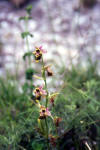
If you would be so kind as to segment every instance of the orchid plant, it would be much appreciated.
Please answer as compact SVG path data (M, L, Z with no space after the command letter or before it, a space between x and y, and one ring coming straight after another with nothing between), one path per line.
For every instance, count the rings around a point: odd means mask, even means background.
M33 94L35 98L34 99L33 101L38 108L39 112L39 116L37 120L38 120L38 124L39 130L38 128L39 133L47 139L48 150L50 150L50 143L52 146L56 146L57 131L55 136L53 135L49 132L49 127L48 118L49 116L52 120L56 128L56 132L57 130L57 129L61 120L61 118L57 117L53 117L50 111L50 106L52 110L52 107L54 107L55 100L56 96L60 93L54 93L50 94L48 88L47 81L47 77L49 77L53 76L53 73L51 69L51 65L46 66L44 62L44 60L43 55L48 52L42 48L44 47L40 46L40 47L36 47L34 51L33 52L35 62L37 63L41 62L42 64L41 73L41 77L40 77L36 75L33 76L34 78L41 79L44 81L44 85L40 86L36 86L34 90L33 89ZM45 105L42 104L44 100L45 100Z
M61 118L57 117L58 116L53 117L50 111L50 109L54 108L55 99L56 97L59 93L50 93L48 89L47 81L47 77L50 77L54 75L51 68L52 65L45 65L44 59L43 57L47 52L48 51L44 50L42 46L36 47L35 46L35 50L32 52L29 47L29 40L28 36L33 37L33 36L28 30L28 22L31 18L31 11L32 7L31 5L26 8L26 16L22 17L20 17L20 20L23 20L25 23L26 28L24 32L21 33L22 38L25 39L28 52L25 53L23 57L24 61L28 56L28 69L26 70L27 78L25 79L30 80L30 83L33 87L34 88L30 95L31 95L32 102L37 106L39 112L39 116L37 119L38 123L38 127L37 131L47 140L47 144L48 150L50 150L51 145L54 146L56 146L57 131L58 131L59 124L61 120ZM34 74L34 72L31 63L32 65L32 62L38 63L40 62L42 63L41 72L41 77L37 76L38 75L33 75L34 78L38 79L43 80L44 84L38 86L32 85L32 74ZM55 136L51 134L49 128L49 124L48 120L49 116L51 118L54 124L56 133ZM34 56L34 59L35 60L31 61L31 57Z

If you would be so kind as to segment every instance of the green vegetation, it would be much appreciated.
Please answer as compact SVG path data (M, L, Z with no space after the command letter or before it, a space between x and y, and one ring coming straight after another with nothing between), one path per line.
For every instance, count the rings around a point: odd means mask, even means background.
M75 128L76 131L79 138L79 139L83 139L88 138L89 141L90 139L90 146L93 147L93 140L96 141L96 143L95 147L99 150L100 126L100 100L99 102L100 96L100 77L97 73L97 69L96 65L97 64L93 65L94 64L90 65L85 69L81 67L75 67L73 66L71 70L67 70L65 73L63 78L64 84L59 96L56 98L55 103L55 109L51 113L61 117L62 121L60 125L59 133L59 139L61 135L63 135L60 131L63 131L62 130L67 133L70 129ZM34 150L34 146L36 150L44 150L45 142L45 141L42 136L41 138L37 131L37 121L38 113L37 109L32 102L30 96L26 94L23 90L22 86L12 77L7 77L7 79L0 78L0 148L1 150L5 150L12 149L12 150L27 149ZM91 133L88 137L89 128L90 130L91 125L95 125L97 132L97 134L93 133ZM63 71L63 69L62 68L60 71L61 75ZM95 135L93 139L92 134ZM52 129L52 125L51 123L51 127Z

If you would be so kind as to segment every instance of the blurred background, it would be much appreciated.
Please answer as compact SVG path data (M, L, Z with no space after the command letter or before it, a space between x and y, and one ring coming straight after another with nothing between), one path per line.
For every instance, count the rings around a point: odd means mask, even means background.
M24 70L22 58L23 54L27 51L25 44L25 40L21 39L21 34L25 29L25 22L19 22L19 18L26 15L25 9L27 5L32 4L33 8L31 14L32 20L29 21L28 25L29 31L35 36L29 39L30 46L30 50L33 51L35 46L43 45L44 48L48 50L49 54L46 56L47 60L52 60L61 66L63 62L67 68L72 63L76 64L81 62L85 66L87 58L91 58L92 61L99 60L100 54L100 15L100 4L99 0L0 0L0 76L6 75L5 74L8 69L10 73L15 73L17 68L19 77L20 78L23 76Z
M55 66L51 68L54 72L53 79L47 77L48 87L50 92L60 92L59 96L55 99L55 106L53 110L51 107L51 112L54 116L58 116L62 118L62 122L59 130L60 150L87 150L86 143L87 142L92 150L100 150L100 68L99 70L100 62L99 63L100 55L100 0L0 0L0 150L46 150L45 141L37 132L37 119L39 116L39 112L31 100L34 100L33 94L34 84L40 85L40 82L32 78L33 74L36 74L40 76L41 63L37 64L33 62L34 58L32 54L36 46L43 46L44 49L48 51L44 56L45 62L47 64L51 63ZM32 9L30 15L31 19L27 23L27 27L25 22L22 18L28 14L25 8L32 4ZM55 132L52 123L50 123L50 131ZM30 36L24 38L26 30ZM56 150L56 148L51 147L52 150Z

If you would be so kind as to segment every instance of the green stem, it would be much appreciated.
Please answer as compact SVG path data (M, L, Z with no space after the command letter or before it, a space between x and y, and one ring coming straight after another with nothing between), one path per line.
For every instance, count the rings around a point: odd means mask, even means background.
M50 150L48 139L49 135L49 131L47 119L46 117L45 119L46 128L47 132L46 130L47 134L46 133L47 142L48 150Z
M45 85L45 89L47 94L46 95L46 102L45 106L47 109L48 105L48 91L46 77L45 70L44 66L45 67L43 59L43 55L42 58L42 68L43 70L42 75ZM48 139L49 137L49 129L48 125L47 118L45 118L46 130L47 135L46 133L47 142L48 150L50 150Z
M26 44L28 52L30 52L29 42L28 35L26 37ZM32 57L28 56L28 64L30 68L31 66L31 58ZM25 20L26 25L26 29L25 29L27 33L28 31L28 20L29 19ZM30 86L32 86L32 78L30 81ZM32 93L32 89L31 88L30 93Z
M26 44L28 52L30 52L29 43L28 36L26 36ZM26 21L26 32L28 32L28 18ZM29 66L31 66L31 62L30 55L28 58Z
M48 139L48 131L49 131L48 127L47 118L45 118L45 121L47 132L46 138Z
M42 74L45 85L45 89L47 94L46 95L46 104L45 105L47 109L48 103L48 94L49 96L47 85L46 77L44 65L43 57L42 55L42 60L43 72L43 76Z

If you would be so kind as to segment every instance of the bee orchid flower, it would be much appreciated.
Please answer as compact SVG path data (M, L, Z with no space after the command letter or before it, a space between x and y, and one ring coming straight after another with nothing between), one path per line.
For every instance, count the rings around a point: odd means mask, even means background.
M41 96L45 96L46 94L46 92L43 88L43 86L40 86L36 88L35 89L33 92L35 94L36 100L41 100Z
M40 114L39 119L44 119L48 116L52 117L51 112L48 110L49 109L44 106L41 106L40 109Z
M36 47L34 53L33 51L34 57L36 62L39 62L41 60L42 56L42 54L48 52L42 48L42 46L38 47Z

